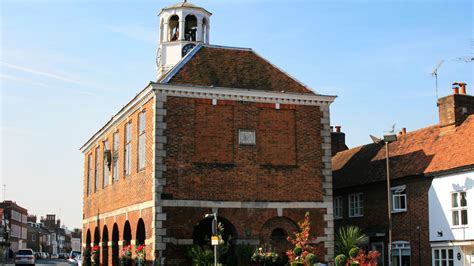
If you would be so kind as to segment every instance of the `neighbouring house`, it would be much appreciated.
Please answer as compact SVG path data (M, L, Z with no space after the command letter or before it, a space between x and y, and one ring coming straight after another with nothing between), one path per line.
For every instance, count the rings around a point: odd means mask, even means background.
M224 239L231 237L231 249L222 260L235 261L237 246L247 244L254 246L270 243L282 253L289 247L285 237L297 230L297 221L303 219L305 212L310 212L312 223L311 233L316 237L319 258L326 261L333 258L333 237L331 147L329 120L329 107L335 97L316 93L263 58L251 49L209 45L211 12L185 1L162 10L159 15L160 25L160 41L157 59L157 81L149 84L121 109L80 148L84 156L83 247L100 246L100 263L114 265L118 262L120 248L131 244L133 251L136 245L146 244L147 259L167 265L190 265L190 259L186 257L186 251L192 244L201 245L211 236L212 213L224 227Z
M47 238L48 238L49 242L49 250L45 251L51 254L55 254L66 253L70 250L69 245L70 247L70 243L66 242L66 230L61 227L61 223L60 219L56 219L56 214L47 214L46 217L41 217L40 222L44 228L48 230L50 234Z
M13 252L17 252L19 249L23 249L27 247L27 222L28 210L20 206L13 201L5 200L7 201L0 202L0 209L3 209L4 221L8 232L10 248Z
M443 110L439 115L445 129L445 134L453 136L452 142L447 148L447 156L442 167L433 175L433 180L429 189L429 236L432 253L433 265L474 265L474 188L474 115L466 116L474 113L474 97L466 93L465 83L454 83L455 94L439 99L438 104ZM456 93L459 86L460 92Z
M474 97L466 94L466 85L461 83L461 94L456 86L453 94L439 99L439 124L408 132L404 128L398 135L398 139L389 144L389 154L391 185L390 190L392 225L392 265L462 265L472 257L473 235L468 223L474 218L468 204L472 203L472 169L474 165L474 103ZM367 248L379 250L382 254L379 265L388 265L388 219L386 171L386 151L384 143L373 143L339 152L332 158L334 185L334 215L336 232L339 227L346 225L359 225L369 237Z
M82 251L82 233L82 229L77 228L72 231L71 232L71 250L74 251Z

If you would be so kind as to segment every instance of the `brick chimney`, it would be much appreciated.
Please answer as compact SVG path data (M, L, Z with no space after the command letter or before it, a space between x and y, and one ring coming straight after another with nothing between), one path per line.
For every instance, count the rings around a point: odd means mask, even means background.
M460 125L465 119L465 118L471 114L474 114L474 96L468 95L465 83L459 83L455 82L453 85L453 94L443 97L439 99L437 104L439 109L439 125L441 129L441 133L451 130Z
M347 150L348 148L345 143L345 133L341 132L341 126L335 126L335 131L333 131L333 127L331 127L331 144L332 156L333 156L339 152L342 151Z

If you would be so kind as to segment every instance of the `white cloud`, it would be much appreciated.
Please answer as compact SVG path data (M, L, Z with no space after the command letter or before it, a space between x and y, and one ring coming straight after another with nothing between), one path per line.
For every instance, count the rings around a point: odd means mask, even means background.
M53 73L25 67L8 63L4 62L0 62L0 63L8 68L16 70L23 72L42 76L70 83L81 85L87 85L79 81L66 77Z

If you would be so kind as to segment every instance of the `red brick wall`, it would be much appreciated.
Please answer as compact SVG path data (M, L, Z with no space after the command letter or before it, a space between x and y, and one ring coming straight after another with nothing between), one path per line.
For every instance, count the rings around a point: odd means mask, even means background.
M428 191L430 186L431 180L421 177L396 180L394 183L392 180L392 187L400 185L406 185L407 199L407 212L392 213L392 241L406 241L410 242L411 248L411 265L431 265L431 254L429 242L428 201ZM336 233L340 226L349 225L357 225L368 233L374 230L384 232L388 240L388 227L387 204L386 183L379 183L364 186L335 190L334 196L343 196L343 219L335 220ZM364 192L364 216L356 218L348 218L348 194ZM385 256L387 256L387 241L382 238L379 238L372 242L385 241ZM420 248L421 246L421 264L419 263L420 259ZM418 225L420 229L417 229Z
M84 156L84 182L83 209L84 219L88 219L91 221L83 225L83 243L85 243L88 229L91 235L91 242L94 243L94 233L96 226L99 228L100 241L103 242L104 230L107 229L109 241L112 241L114 223L118 224L119 240L123 240L125 223L127 220L130 224L132 240L136 239L137 232L136 231L138 222L140 218L144 220L146 239L151 239L153 234L151 227L154 216L151 208L144 209L140 211L128 211L128 213L122 213L104 219L100 219L98 226L96 220L97 215L103 214L109 212L132 205L152 200L153 154L153 127L155 120L153 98L143 104L142 108L128 115L128 121L132 122L131 161L131 171L130 175L125 176L124 159L125 136L124 135L127 118L125 118L100 138L97 144L93 146ZM109 148L113 150L113 134L116 129L119 133L120 139L118 169L118 181L113 182L110 176L108 186L103 187L103 142L106 138L109 142ZM138 166L138 121L139 115L142 111L146 111L145 148L145 168L139 171ZM95 147L100 146L100 170L98 191L94 193L95 175ZM92 161L91 192L89 196L87 193L87 177L88 173L87 156L92 153ZM108 263L100 261L105 265L112 265L112 248L109 247ZM146 247L147 256L150 260L152 256L152 245ZM111 165L110 170L111 176L113 169ZM105 251L101 248L101 252Z
M125 177L124 164L124 153L125 141L124 137L126 118L118 123L116 127L120 137L119 158L118 166L119 180L113 183L109 177L109 185L103 188L103 142L106 138L109 142L109 148L113 149L113 134L116 130L112 129L100 138L97 144L93 145L88 153L84 154L84 183L83 206L84 218L88 218L99 213L104 213L131 205L152 200L152 190L153 136L153 125L154 121L153 98L143 105L142 111L146 111L146 152L145 156L146 165L144 169L138 171L137 151L138 149L138 118L140 110L135 111L128 116L129 120L132 124L132 140L131 145L132 149L131 162L131 174ZM100 146L100 159L99 184L98 191L94 193L95 175L95 148ZM91 194L87 196L87 177L88 173L87 156L92 153L92 175L90 179L91 185ZM110 175L112 175L112 165L110 168Z
M294 236L293 233L297 227L297 222L303 219L306 212L310 212L311 222L310 234L315 237L323 235L326 224L323 219L326 210L318 209L283 209L282 217L278 217L276 209L224 209L219 209L218 216L230 222L232 229L235 233L234 239L248 239L259 240L261 245L271 243L270 236L274 228L281 228L287 231L290 236ZM163 211L167 213L167 219L164 223L164 226L167 230L167 237L171 236L177 239L192 239L195 227L200 221L204 219L205 214L212 212L212 209L202 208L187 208L165 207ZM183 255L189 246L172 244L168 243L164 254L166 258L167 265L190 265L189 258ZM325 252L322 244L317 244L319 258L323 259Z
M204 103L197 103L195 107L196 112L195 117L195 139L200 141L195 141L195 146L194 161L198 163L215 163L232 164L234 155L233 149L234 147L234 140L232 132L233 130L233 107L224 105L214 106Z
M174 199L254 201L322 201L323 192L322 185L322 165L320 111L317 106L290 106L282 105L282 110L275 110L275 104L260 104L248 102L218 101L218 106L213 106L210 100L205 101L186 98L169 97L166 103L167 113L166 119L167 125L167 143L165 147L167 154L165 162L167 169L165 175L167 182L163 192L166 197ZM257 146L238 145L238 129L256 129ZM229 163L232 156L234 163Z

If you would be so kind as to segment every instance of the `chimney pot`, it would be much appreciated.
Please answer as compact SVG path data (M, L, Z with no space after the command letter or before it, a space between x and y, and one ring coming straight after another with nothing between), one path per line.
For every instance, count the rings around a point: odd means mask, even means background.
M401 133L403 134L401 135L406 135L406 128L402 128Z
M458 84L460 88L460 94L464 94L465 96L466 92L466 83L458 83Z
M452 84L453 94L459 94L459 83L455 82Z
M338 133L342 132L341 131L341 126L335 126L337 134Z

